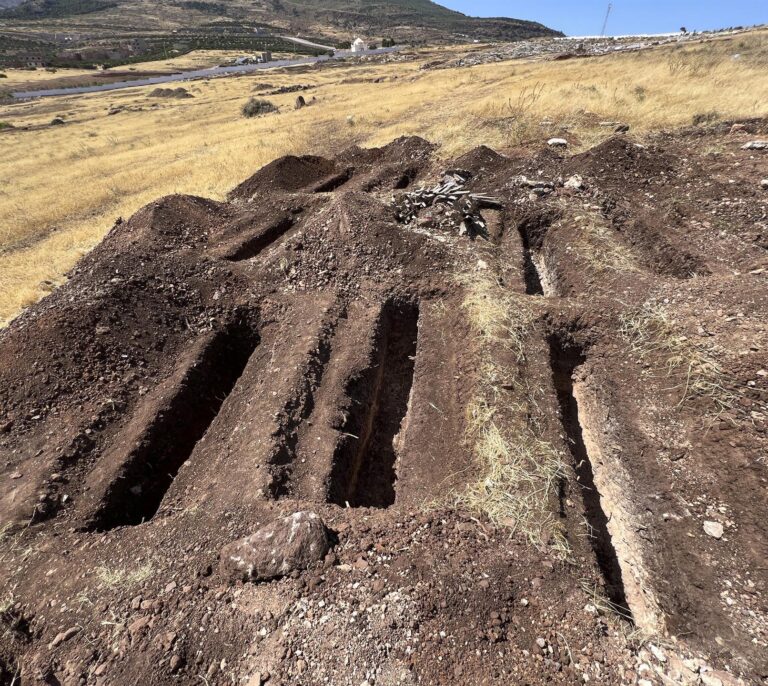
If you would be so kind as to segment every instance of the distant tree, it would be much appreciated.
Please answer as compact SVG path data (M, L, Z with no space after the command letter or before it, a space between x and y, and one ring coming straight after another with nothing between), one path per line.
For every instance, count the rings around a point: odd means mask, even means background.
M680 28L680 32L683 34L687 34L688 33L687 28L683 26L683 27Z
M388 37L383 39L382 43L382 47L386 48L391 47L393 47L395 44L394 38Z
M349 41L342 41L342 42L336 44L337 49L343 50L347 50L351 49L351 42Z
M378 49L378 45L375 43L371 43L368 47L369 50L374 50Z

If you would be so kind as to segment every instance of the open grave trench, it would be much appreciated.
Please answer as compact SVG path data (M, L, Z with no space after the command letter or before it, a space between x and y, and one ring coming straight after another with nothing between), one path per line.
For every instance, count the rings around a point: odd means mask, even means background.
M128 429L130 443L127 454L122 444L114 455L105 455L102 464L111 466L113 471L97 509L89 519L88 527L100 531L126 525L140 524L151 519L157 511L164 496L176 476L223 407L259 342L257 332L247 323L235 322L205 338L174 372L167 387L160 387L137 412Z
M602 505L602 496L595 482L594 467L583 436L583 425L590 420L580 409L574 390L574 377L586 358L580 348L558 332L549 336L550 363L552 368L554 387L557 395L560 417L566 438L577 483L581 490L584 512L590 543L605 584L606 593L613 606L622 616L631 621L632 613L627 600L619 559L608 526L608 519Z
M94 541L108 539L115 556L132 557L161 531L185 542L206 530L205 554L283 513L309 507L348 526L378 516L394 523L402 513L461 493L478 474L467 435L467 412L483 362L464 308L465 287L457 274L492 274L493 286L522 299L536 314L524 351L532 396L519 404L513 382L498 379L504 413L536 425L541 437L559 448L568 469L552 495L551 515L561 521L574 557L618 616L640 628L664 628L656 595L658 579L643 566L650 542L638 534L635 497L617 443L626 418L601 386L615 383L600 370L605 350L589 290L576 272L592 269L577 253L570 195L521 213L519 197L506 185L512 161L483 150L458 161L450 168L469 169L480 193L498 192L503 200L481 215L487 235L473 240L426 222L400 223L393 210L392 193L441 177L447 164L431 161L432 147L424 142L399 142L393 150L351 151L334 160L290 158L273 163L233 191L227 204L178 197L156 204L115 228L61 290L2 335L0 354L19 356L25 365L45 359L51 346L63 353L44 371L62 387L36 402L45 412L14 397L12 427L3 434L15 488L1 506L4 517L41 535L83 536L87 546L68 545L76 559ZM57 437L40 453L39 440L24 442L32 425L41 437L65 418L74 426L88 426L88 451L70 461L57 459L80 436ZM618 222L608 237L642 263L652 254L632 236L645 230ZM114 278L129 280L132 290L105 315L92 304L107 282L120 289ZM682 281L707 266L682 257L670 268L640 270L639 281L662 273ZM29 527L29 502L20 516L21 496L57 498L68 495ZM124 386L129 399L103 421L97 407ZM88 362L100 367L94 378L78 380L77 375ZM59 341L44 338L52 317L57 317ZM6 673L21 660L1 654ZM156 311L155 292L170 305L167 311ZM157 554L195 557L187 548ZM80 392L70 403L67 383ZM39 582L45 570L30 565Z
M398 456L398 438L409 407L417 345L419 312L417 304L389 302L385 304L377 323L375 338L369 366L348 382L345 393L351 403L346 418L339 428L341 437L335 450L328 494L330 502L347 507L387 507L395 503L396 471Z
M573 313L565 313L565 321L559 311L567 299L558 298L557 259L553 251L546 246L546 240L553 223L562 217L560 211L546 210L530 213L517 219L514 234L505 238L512 248L520 249L519 283L526 296L544 296L548 298L545 308L548 320L557 320L557 324L549 323L538 333L545 338L546 363L551 375L551 386L555 401L551 405L556 410L570 469L569 479L576 491L587 540L602 578L606 600L619 616L630 623L637 621L625 586L624 575L637 561L637 551L622 558L627 552L625 546L615 546L613 536L620 534L615 525L609 526L610 514L614 508L607 513L603 505L604 497L597 484L605 482L603 475L595 472L608 468L606 462L592 460L584 435L597 436L602 433L600 419L579 405L580 373L588 359L589 348L578 341L588 337L588 332L582 331L572 322L579 317ZM649 628L655 620L633 588L631 599L640 603L639 621ZM569 489L564 481L559 488L559 518L566 520L572 517L565 504ZM581 525L572 523L566 526L571 544L577 544ZM505 259L514 259L514 253L507 250ZM537 355L537 351L529 350L525 355ZM520 241L514 239L515 232Z

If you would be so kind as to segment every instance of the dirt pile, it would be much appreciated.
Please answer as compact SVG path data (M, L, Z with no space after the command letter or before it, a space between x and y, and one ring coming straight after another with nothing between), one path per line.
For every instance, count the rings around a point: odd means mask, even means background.
M164 88L160 87L154 89L149 93L149 97L177 99L186 99L194 97L188 90L182 87L172 88Z
M227 203L186 196L163 197L118 224L60 288L0 333L0 452L3 594L0 609L0 684L242 684L580 683L761 683L768 678L766 451L768 447L768 289L768 198L759 183L768 175L768 154L741 148L767 127L752 121L733 135L725 127L664 135L642 145L620 136L582 155L519 149L509 158L483 147L448 163L425 140L404 138L377 150L350 149L334 160L291 156L272 163L233 190ZM460 215L397 214L405 193L441 183L448 173L461 177L461 190L495 202L474 208L483 232L462 232ZM234 542L261 531L259 540L284 540L272 550L247 549L272 574L282 555L295 560L274 581L242 584L219 571ZM328 551L305 554L315 543L294 538L291 515L316 512L328 528Z

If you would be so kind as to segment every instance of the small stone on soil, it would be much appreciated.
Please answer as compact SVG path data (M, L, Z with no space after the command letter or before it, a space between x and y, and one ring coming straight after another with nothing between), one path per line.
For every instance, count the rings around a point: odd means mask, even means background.
M714 538L718 539L722 538L724 531L723 525L718 522L706 521L703 526L703 528L706 534Z
M270 579L291 574L291 572L308 568L311 564L323 560L330 547L330 543L327 529L318 515L311 512L299 512L277 520L259 530L252 535L228 545L221 552L221 572L223 576L232 580L254 581Z

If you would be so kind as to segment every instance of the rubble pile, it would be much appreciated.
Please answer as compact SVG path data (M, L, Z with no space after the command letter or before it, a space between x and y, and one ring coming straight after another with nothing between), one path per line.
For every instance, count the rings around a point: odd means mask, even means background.
M487 235L487 227L481 213L481 209L502 209L501 202L497 199L486 195L473 193L465 186L471 177L471 173L461 170L453 170L446 172L441 182L432 188L421 187L394 198L398 221L407 224L414 222L448 230L457 230L460 236L467 235L471 237ZM422 215L423 209L428 211Z
M549 59L563 59L598 56L619 52L635 51L657 46L687 42L693 39L700 39L702 35L693 33L652 36L601 37L562 38L541 38L503 44L492 44L472 51L458 58L447 60L435 60L420 66L424 70L468 67L518 59L542 58Z

